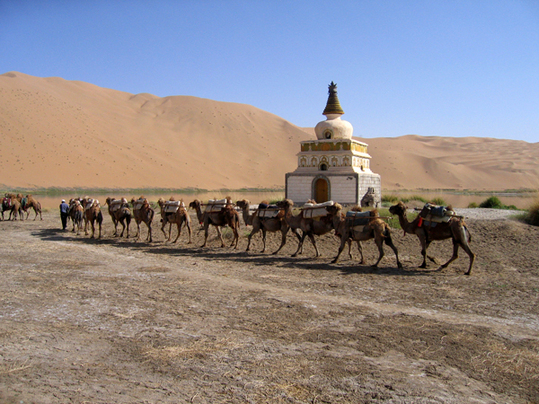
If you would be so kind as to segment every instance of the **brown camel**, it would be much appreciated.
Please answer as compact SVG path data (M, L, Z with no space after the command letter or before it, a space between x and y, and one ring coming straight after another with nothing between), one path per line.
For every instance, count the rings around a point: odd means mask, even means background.
M364 264L364 260L361 246L359 242L374 239L376 245L379 251L379 256L377 262L372 267L376 268L385 255L383 247L384 242L394 251L396 258L398 268L403 268L398 256L398 251L392 241L390 228L388 224L378 217L378 210L371 211L365 225L355 225L354 220L346 217L342 212L342 206L337 203L335 205L327 208L332 218L334 227L337 235L341 236L341 242L337 255L331 263L337 263L347 241L349 244L349 251L351 242L356 240L361 256L360 264ZM361 211L361 207L355 207L351 209L357 212Z
M2 205L2 220L4 220L4 211L9 210L10 212L8 220L15 220L20 217L21 222L24 219L21 201L22 201L22 195L20 194L14 195L16 194L6 194L3 200Z
M73 232L75 232L75 228L77 228L77 235L79 235L82 228L83 219L84 213L84 209L82 205L80 200L72 198L69 202L68 217L72 219L73 225Z
M234 236L233 240L230 246L236 249L238 244L240 223L238 214L232 204L230 197L226 197L226 206L219 211L215 212L210 212L208 211L202 212L201 206L201 202L197 199L190 203L188 207L195 209L199 223L204 226L205 236L204 244L200 247L206 247L209 230L209 226L211 225L215 226L219 238L221 242L221 247L225 247L221 232L220 227L228 226L232 229Z
M304 212L303 210L297 215L292 215L286 219L291 229L298 237L298 247L296 251L291 257L295 257L303 252L303 244L306 237L308 236L315 250L315 257L317 258L321 256L316 244L314 236L318 236L326 234L333 230L333 223L329 214L325 216L317 218L316 219L304 217ZM308 203L316 204L314 200L309 200ZM302 232L301 237L297 232L299 228Z
M147 242L152 242L152 222L154 217L155 211L150 205L147 199L143 195L137 200L132 197L131 203L133 207L133 215L137 225L137 233L134 240L138 241L140 238L140 223L143 222L147 225L148 229Z
M10 214L9 218L11 218L11 211L13 206L12 195L13 194L8 194L6 193L4 197L3 199L2 197L1 210L1 216L2 220L5 220L4 213L5 212L9 210Z
M43 220L42 217L42 211L40 202L39 202L31 195L26 195L26 203L22 206L23 210L27 213L26 219L28 220L29 214L30 214L29 210L30 208L34 209L35 214L34 221L35 221L39 213L39 215L41 220Z
M118 229L117 229L119 222L122 226L122 231L119 237L123 237L124 232L127 228L126 238L129 238L129 228L131 220L131 212L128 206L128 201L124 198L118 199L107 197L106 202L108 206L108 211L110 215L114 225L115 230L114 231L113 236L118 236Z
M253 215L250 210L250 201L245 199L239 201L237 201L236 204L241 210L245 225L247 226L251 226L252 225Z
M287 220L291 218L292 214L293 201L289 199L285 199L285 200L277 202L277 208L279 211L277 215L273 217L264 217L263 214L271 210L271 209L266 210L260 207L255 213L253 217L252 224L253 228L248 237L248 243L246 251L250 250L251 237L258 232L262 231L263 246L262 253L264 253L266 249L266 232L281 232L281 246L272 254L277 254L286 243L286 236L290 226ZM296 229L295 235L300 239Z
M188 244L192 244L192 239L191 220L187 210L182 200L180 201L174 201L173 197L169 201L165 201L161 198L159 198L158 203L161 209L161 217L162 225L161 230L166 238L166 234L164 229L168 222L171 224L176 223L177 227L177 236L173 243L176 243L181 234L181 228L184 223L187 228L189 236ZM171 240L171 228L169 228L168 242ZM166 202L176 202L174 205Z
M406 212L407 208L402 201L388 208L390 213L398 216L400 224L405 233L414 234L418 237L421 245L421 253L423 257L423 261L419 268L427 268L426 260L427 256L431 261L437 263L433 257L428 256L427 251L431 242L437 240L443 240L451 238L453 243L453 255L445 264L441 265L440 269L446 268L451 262L458 258L458 250L460 246L469 255L469 268L465 275L470 275L472 270L475 257L468 244L471 240L471 236L462 218L458 217L451 217L447 223L437 223L432 227L425 224L423 219L419 216L411 222L408 221Z
M92 234L91 238L95 238L95 224L99 225L99 234L98 238L101 238L102 234L102 228L103 216L100 207L99 201L86 197L82 200L82 204L84 208L84 216L83 216L85 224L85 235L88 235L88 224L91 224L92 230Z

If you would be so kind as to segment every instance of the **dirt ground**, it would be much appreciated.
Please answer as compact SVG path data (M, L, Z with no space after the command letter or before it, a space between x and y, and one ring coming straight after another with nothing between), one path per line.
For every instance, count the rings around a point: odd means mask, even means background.
M443 403L539 403L539 229L513 220L467 220L477 261L472 276L463 276L469 261L464 252L456 262L442 272L432 263L427 270L418 268L421 259L418 239L395 230L392 234L405 268L398 270L389 247L379 269L357 264L357 250L352 261L344 252L339 263L331 264L339 244L332 234L317 239L323 258L314 259L314 250L307 241L303 256L292 258L298 242L291 236L279 255L260 254L261 241L258 235L253 238L254 250L245 254L249 228L242 226L239 249L220 248L212 229L208 248L201 249L202 235L193 219L193 244L188 245L185 229L177 244L165 243L156 214L153 243L113 238L111 218L105 213L104 237L99 240L61 230L58 212L45 212L43 221L1 222L0 365L0 403ZM451 255L451 241L433 243L430 252L444 261ZM377 253L372 241L363 244L367 263L374 263ZM269 253L277 249L279 236L269 234Z

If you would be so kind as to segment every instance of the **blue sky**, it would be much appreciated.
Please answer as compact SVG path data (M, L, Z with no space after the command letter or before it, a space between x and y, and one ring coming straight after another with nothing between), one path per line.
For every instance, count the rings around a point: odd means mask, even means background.
M188 95L216 100L249 104L279 116L298 126L311 127L325 118L322 114L327 98L328 84L333 80L338 86L338 95L345 114L343 118L354 125L354 135L360 137L390 137L410 134L458 137L475 136L539 142L539 0L467 0L271 1L197 0L179 1L65 0L0 0L0 73L16 71L39 77L56 77L87 82L103 87L134 93L149 93L159 96Z

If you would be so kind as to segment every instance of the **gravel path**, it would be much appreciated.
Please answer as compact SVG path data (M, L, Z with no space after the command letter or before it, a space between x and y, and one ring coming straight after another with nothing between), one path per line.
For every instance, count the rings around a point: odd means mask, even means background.
M466 219L485 220L506 220L520 214L524 211L507 210L499 209L477 208L456 208L455 211L457 215L463 215Z

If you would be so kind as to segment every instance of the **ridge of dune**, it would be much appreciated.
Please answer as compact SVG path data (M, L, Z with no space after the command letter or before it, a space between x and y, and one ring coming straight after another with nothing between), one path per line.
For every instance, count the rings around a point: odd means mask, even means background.
M149 93L133 94L104 88L80 81L68 81L58 77L40 78L17 72L0 74L0 131L2 135L0 158L1 183L6 187L160 188L238 189L243 188L283 188L285 174L296 169L300 141L315 139L313 128L301 128L275 115L246 104L223 102L189 96L158 97ZM357 138L368 144L372 158L371 169L382 176L383 189L461 189L494 190L526 188L539 189L539 143L483 138L422 137L414 134L395 138Z

